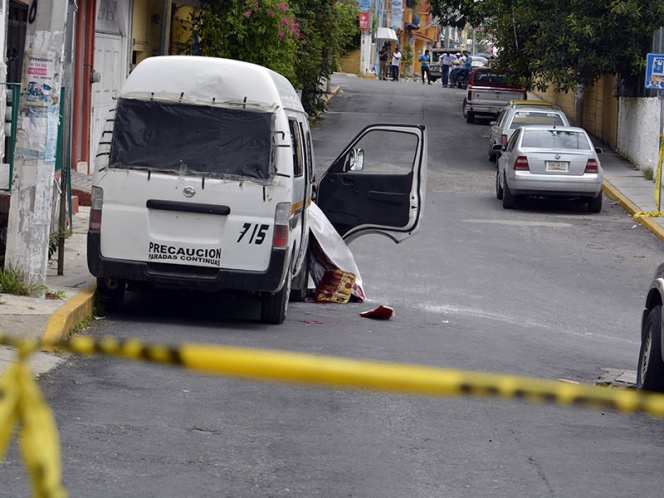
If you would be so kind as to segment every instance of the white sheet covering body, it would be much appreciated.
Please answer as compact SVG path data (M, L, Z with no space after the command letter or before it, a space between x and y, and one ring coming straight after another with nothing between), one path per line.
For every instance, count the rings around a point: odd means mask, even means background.
M324 254L327 261L320 261L320 255L316 255L316 250L310 251L310 274L317 288L326 270L330 269L330 264L334 268L355 274L355 281L351 295L361 302L366 299L362 284L362 279L358 268L350 249L317 205L313 203L308 207L309 223L311 234Z

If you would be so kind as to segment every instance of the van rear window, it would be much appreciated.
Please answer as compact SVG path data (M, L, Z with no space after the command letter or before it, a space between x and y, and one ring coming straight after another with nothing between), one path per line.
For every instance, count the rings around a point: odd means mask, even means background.
M215 178L238 177L261 180L270 179L272 164L273 113L188 104L129 99L120 99L117 106L109 162L110 168L148 169L161 172L181 173L183 167L188 175L198 175Z

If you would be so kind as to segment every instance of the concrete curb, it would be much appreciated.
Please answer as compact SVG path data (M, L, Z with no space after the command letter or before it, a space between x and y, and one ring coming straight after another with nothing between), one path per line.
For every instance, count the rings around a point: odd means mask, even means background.
M603 192L606 196L619 203L624 210L632 216L642 211L631 201L627 198L614 186L604 178L603 183ZM658 238L664 242L664 228L647 216L641 216L636 221L646 228Z
M96 283L90 287L82 290L57 309L48 322L44 333L42 337L42 341L52 342L67 339L72 329L78 324L83 322L91 316L94 308L96 289Z

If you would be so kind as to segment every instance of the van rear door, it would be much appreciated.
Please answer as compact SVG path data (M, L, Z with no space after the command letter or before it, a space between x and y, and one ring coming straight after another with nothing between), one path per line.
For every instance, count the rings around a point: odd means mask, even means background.
M427 138L425 125L402 125L376 124L365 128L354 138L333 163L321 179L318 186L317 203L323 212L342 237L349 242L361 235L371 233L383 234L398 243L415 234L419 229L424 205L427 169Z

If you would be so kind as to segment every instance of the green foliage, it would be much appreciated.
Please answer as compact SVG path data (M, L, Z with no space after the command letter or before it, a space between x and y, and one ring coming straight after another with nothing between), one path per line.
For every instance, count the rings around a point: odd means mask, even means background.
M314 115L324 107L322 83L336 68L338 56L359 46L358 7L352 0L335 1L328 0L202 0L201 7L190 20L193 42L186 49L180 48L180 52L241 60L265 66L285 76L301 91L303 105L309 114Z
M295 66L297 58L297 50L302 38L299 26L292 11L284 1L274 0L230 0L224 1L202 0L202 11L197 13L192 21L192 25L198 39L198 43L194 50L201 55L227 58L246 61L265 66L278 72L295 83Z
M49 235L49 240L48 259L50 260L55 253L59 249L60 241L65 240L71 235L71 230L59 230L58 232L54 232Z
M585 0L431 0L432 12L441 18L441 23L459 27L482 25L493 33L501 50L499 60L500 67L511 69L515 75L533 87L544 89L551 83L558 91L573 90L578 84L589 85L605 74L619 74L625 78L634 78L643 70L645 59L654 31L664 24L664 2L643 2L636 0L611 0L607 1Z
M406 67L410 66L413 64L414 60L414 49L412 45L408 43L403 47L402 54L402 61Z
M0 270L0 292L8 294L23 296L29 296L37 292L43 287L35 284L27 284L28 280L26 273L21 268L10 263L2 270Z

